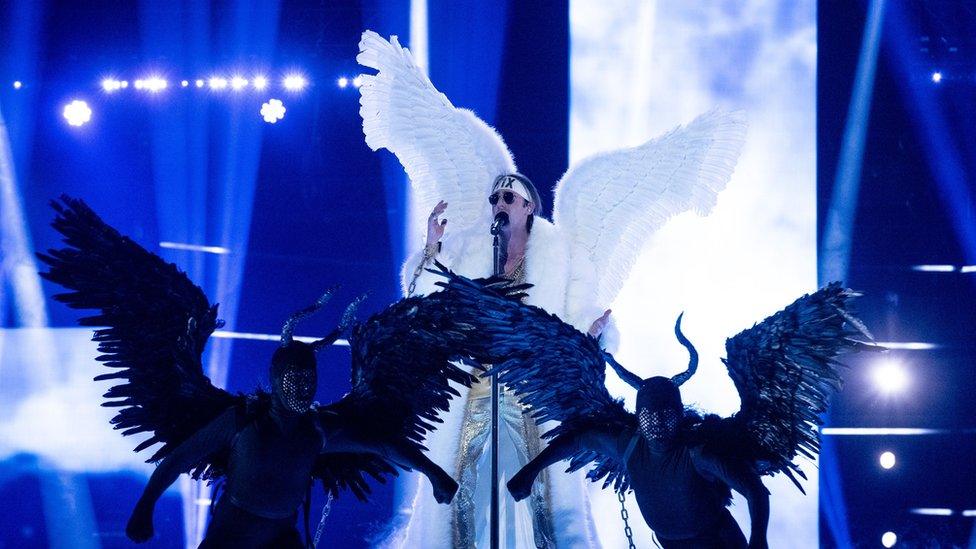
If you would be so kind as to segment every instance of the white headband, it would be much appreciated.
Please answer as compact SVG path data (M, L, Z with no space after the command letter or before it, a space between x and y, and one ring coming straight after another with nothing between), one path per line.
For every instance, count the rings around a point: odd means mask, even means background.
M504 175L497 178L494 183L490 194L493 194L499 191L511 191L520 196L528 202L533 202L532 194L529 191L525 185L518 177L511 175Z

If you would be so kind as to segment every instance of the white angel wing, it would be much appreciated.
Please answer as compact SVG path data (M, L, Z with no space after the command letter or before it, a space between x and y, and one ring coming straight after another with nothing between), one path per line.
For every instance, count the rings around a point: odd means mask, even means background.
M592 156L573 167L562 178L555 189L554 223L570 236L574 264L586 260L595 272L596 302L604 307L611 303L625 282L643 245L652 233L674 215L691 209L704 216L715 205L718 193L727 185L745 139L746 123L742 112L728 113L714 110L700 116L685 127L680 127L636 147Z
M454 107L444 94L437 90L423 71L417 66L408 49L401 47L395 35L388 41L372 31L365 31L359 44L360 52L356 60L363 66L376 69L378 74L362 76L360 108L366 142L373 151L385 148L395 154L407 173L423 207L428 211L442 198L450 204L447 214L456 230L463 229L491 215L485 201L496 176L517 171L512 155L498 133L469 110Z

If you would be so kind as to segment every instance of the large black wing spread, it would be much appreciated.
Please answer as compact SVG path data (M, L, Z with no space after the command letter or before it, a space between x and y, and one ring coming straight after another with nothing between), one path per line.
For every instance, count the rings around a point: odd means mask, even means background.
M770 474L784 472L802 489L793 474L804 475L793 462L798 453L812 460L820 451L818 427L823 423L820 416L826 409L831 395L842 387L838 356L863 350L881 350L857 339L871 340L870 335L850 309L850 302L857 294L835 282L818 291L804 296L767 319L727 340L725 364L741 399L741 410L730 418L704 426L709 432L708 438L721 441L714 446L737 450L740 455L757 463L761 473Z
M626 411L621 400L613 398L605 387L606 356L596 340L544 310L521 302L529 285L511 286L501 279L474 281L448 274L450 281L445 292L457 303L459 312L470 315L465 321L476 326L482 346L478 351L480 360L493 365L490 370L504 386L515 392L537 422L558 421L558 425L546 432L543 436L550 439L564 434L573 435L592 430L615 434L624 429L636 429L635 417ZM618 490L627 490L627 482L624 465L611 456L591 451L582 451L571 458L569 471L575 471L592 462L597 462L587 475L593 482L604 479L604 488L612 484Z
M173 264L169 264L110 227L81 200L63 196L60 202L51 202L57 214L52 226L64 236L65 247L37 255L50 269L41 276L70 290L53 297L73 308L97 310L97 314L81 319L80 325L104 327L95 330L93 338L102 354L96 359L115 371L97 376L95 380L116 379L120 382L109 389L103 406L122 408L111 422L126 435L148 432L153 434L135 448L137 452L158 443L162 444L147 461L159 461L176 446L216 417L229 406L243 403L243 397L237 397L215 387L203 373L201 356L208 338L217 326L217 305L211 306L201 289L195 285Z
M438 413L448 410L452 398L460 394L454 384L469 386L478 379L458 363L479 352L481 338L473 325L465 321L473 313L459 310L466 305L455 299L449 289L426 296L403 299L354 328L350 340L352 359L352 390L339 401L319 409L321 423L326 427L351 428L374 439L378 443L404 441L418 450L426 450L423 444L427 432L440 422ZM384 460L365 454L323 454L319 459L316 476L324 481L326 489L337 494L339 488L350 488L361 500L369 491L364 479L369 476L380 480L385 473L396 473Z

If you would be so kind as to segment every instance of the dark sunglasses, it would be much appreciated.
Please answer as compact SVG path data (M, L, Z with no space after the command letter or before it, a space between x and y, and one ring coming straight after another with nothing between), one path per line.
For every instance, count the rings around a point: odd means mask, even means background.
M499 200L499 196L501 196L505 204L512 204L515 199L515 193L510 191L506 191L502 193L495 193L489 196L489 203L493 206L497 204Z

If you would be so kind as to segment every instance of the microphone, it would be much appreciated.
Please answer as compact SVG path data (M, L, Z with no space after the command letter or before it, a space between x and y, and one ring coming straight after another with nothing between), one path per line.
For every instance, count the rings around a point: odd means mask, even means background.
M505 212L499 212L495 217L490 229L490 234L496 235L500 234L501 230L509 224L509 215Z

